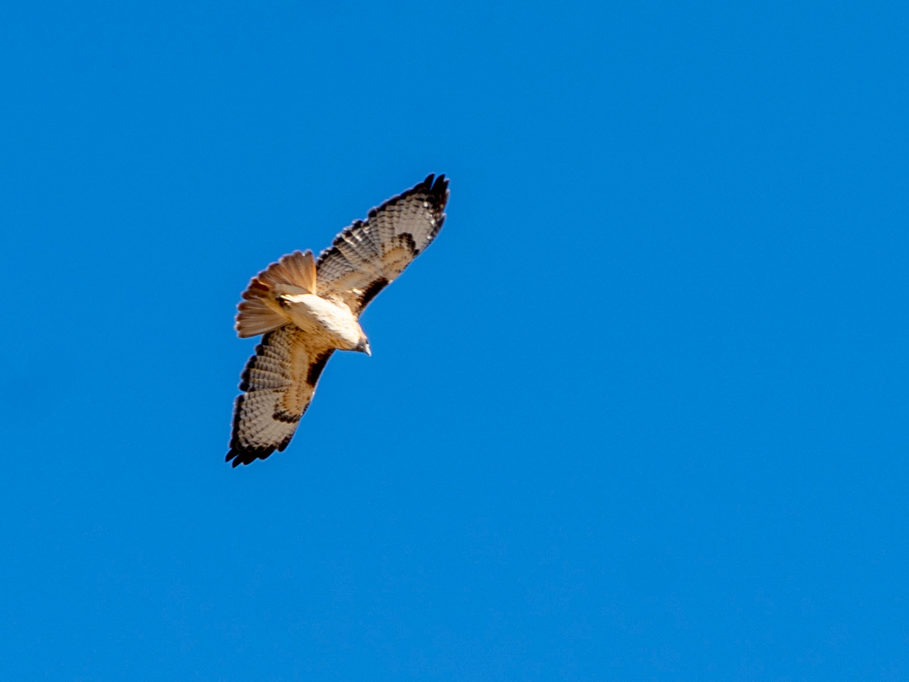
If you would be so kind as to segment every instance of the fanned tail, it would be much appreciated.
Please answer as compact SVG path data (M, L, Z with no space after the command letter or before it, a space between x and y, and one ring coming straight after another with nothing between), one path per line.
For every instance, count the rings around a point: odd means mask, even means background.
M244 338L266 333L284 325L289 321L275 298L279 295L307 293L316 294L316 271L312 251L296 251L282 257L279 261L270 265L251 280L249 285L242 295L244 300L238 305L235 328L239 336Z

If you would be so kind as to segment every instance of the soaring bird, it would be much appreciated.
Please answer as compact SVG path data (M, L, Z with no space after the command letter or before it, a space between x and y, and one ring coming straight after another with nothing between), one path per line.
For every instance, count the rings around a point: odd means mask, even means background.
M315 259L311 251L296 251L271 264L251 280L238 306L235 328L241 338L264 335L241 375L240 394L235 401L230 449L225 459L235 466L263 459L286 448L311 401L321 372L335 350L351 350L371 354L368 340L359 323L359 316L376 295L405 269L435 239L445 220L444 211L449 195L447 178L430 174L424 181L369 211L366 221L358 220L340 232L330 246Z

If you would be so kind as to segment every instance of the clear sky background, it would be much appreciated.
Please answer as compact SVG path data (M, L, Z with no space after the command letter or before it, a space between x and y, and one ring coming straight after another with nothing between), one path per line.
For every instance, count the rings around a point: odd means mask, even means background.
M0 525L0 680L740 680L909 678L908 391L909 12L903 3L322 3L5 3L0 10L0 258L3 273ZM436 241L363 317L374 355L335 354L294 440L285 452L236 471L223 462L240 371L256 343L233 334L234 308L250 276L286 251L325 247L339 229L431 172L451 176L448 221Z

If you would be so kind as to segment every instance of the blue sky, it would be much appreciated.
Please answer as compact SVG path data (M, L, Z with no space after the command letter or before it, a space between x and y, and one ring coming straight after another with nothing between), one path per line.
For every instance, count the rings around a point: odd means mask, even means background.
M394 3L36 3L7 3L0 11L0 168L0 257L7 284L0 365L4 378L0 496L0 678L12 680L296 680L906 679L909 675L909 537L907 248L909 12L899 3ZM234 308L250 276L286 251L325 247L339 229L432 171L451 176L449 218L438 240L363 316L374 355L335 354L291 446L268 460L235 471L223 462L240 372L255 343L233 335Z

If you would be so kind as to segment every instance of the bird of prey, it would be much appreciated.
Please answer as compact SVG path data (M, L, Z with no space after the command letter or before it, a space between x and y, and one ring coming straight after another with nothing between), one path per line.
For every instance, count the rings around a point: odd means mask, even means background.
M279 259L253 278L241 297L235 327L240 338L265 334L244 369L235 403L230 449L225 459L236 467L284 450L291 440L299 422L311 402L319 376L335 350L353 350L370 354L369 342L357 319L372 299L435 239L445 219L444 209L449 195L446 176L429 175L424 181L370 211L365 221L357 220L338 234L331 245L314 260L312 251L296 251Z

